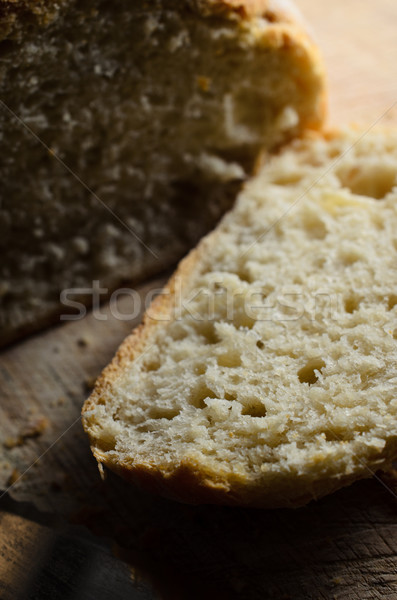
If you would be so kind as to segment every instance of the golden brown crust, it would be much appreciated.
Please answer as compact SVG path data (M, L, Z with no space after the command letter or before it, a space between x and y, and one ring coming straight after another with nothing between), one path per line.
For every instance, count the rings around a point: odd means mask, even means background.
M304 22L299 12L289 0L175 0L175 6L179 4L181 8L187 5L197 12L204 16L218 15L226 17L233 16L243 20L251 19L257 17L263 17L271 23L298 23L306 29ZM33 25L44 27L53 21L62 10L73 2L70 0L0 0L0 40L10 37L22 38L25 30Z
M72 0L0 0L0 40L9 37L21 37L27 27L34 25L41 27L47 25L55 19L61 9L70 4ZM255 16L265 16L268 6L268 0L180 0L180 4L188 4L202 14L208 16L216 14L235 14L242 18L251 18Z
M210 15L210 14L233 13L244 19L251 19L256 17L260 17L264 18L270 22L279 22L304 23L299 11L290 0L190 0L190 4L196 8L200 13Z
M383 453L367 465L363 463L360 469L354 472L337 478L324 477L313 480L312 475L302 476L298 480L292 477L289 482L283 474L264 486L263 481L249 483L244 479L231 481L212 472L207 472L197 463L191 460L185 460L168 473L150 464L127 465L123 464L110 464L104 459L103 463L126 480L136 484L146 491L191 504L214 504L263 508L299 508L314 499L319 499L353 483L358 480L371 477L379 469L386 470L391 468L397 452L397 442L393 445L389 445Z
M193 0L189 3L197 9L201 13L206 15L215 14L234 13L243 18L250 18L262 16L265 16L268 9L269 0Z

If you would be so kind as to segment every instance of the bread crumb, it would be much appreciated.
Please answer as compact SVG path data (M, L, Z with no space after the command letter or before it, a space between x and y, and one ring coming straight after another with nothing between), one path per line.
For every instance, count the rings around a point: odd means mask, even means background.
M40 416L35 419L29 422L26 426L21 432L20 436L24 439L39 437L48 429L49 425L49 421L45 416Z
M3 447L7 449L11 449L22 444L22 441L20 437L16 438L9 436L11 437L7 437L3 442Z
M40 416L33 419L29 422L26 425L21 431L17 437L10 436L6 438L3 442L3 447L7 449L11 449L18 446L22 446L27 439L31 438L35 438L41 436L49 426L49 421L45 416Z
M98 470L100 474L101 480L104 481L105 481L106 477L106 474L102 463L100 462L98 462Z
M80 348L84 348L88 346L89 345L89 341L86 337L82 337L77 339L77 344Z

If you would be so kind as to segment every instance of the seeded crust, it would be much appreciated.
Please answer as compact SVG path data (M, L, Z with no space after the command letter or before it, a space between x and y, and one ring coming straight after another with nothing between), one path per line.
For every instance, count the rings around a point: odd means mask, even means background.
M202 266L216 250L219 233L227 220L233 221L233 210L214 232L207 236L182 262L166 287L164 295L154 301L140 326L124 341L113 360L101 375L92 394L83 407L83 425L90 438L91 448L100 466L104 465L129 480L152 492L185 502L254 506L268 508L301 506L313 499L317 499L359 479L370 477L377 469L387 469L397 454L397 425L395 417L390 414L384 424L384 446L366 451L360 456L354 456L354 468L339 472L333 470L331 459L320 458L318 471L315 463L310 465L300 465L300 474L289 477L281 471L268 478L254 479L247 473L233 472L219 460L215 469L210 463L203 464L199 454L189 453L189 457L164 465L155 454L145 460L134 456L110 452L98 433L102 417L96 415L98 408L104 408L115 394L121 376L132 364L149 352L158 332L168 324L166 317L172 320L177 281L183 281L187 289L193 284ZM293 146L299 164L299 153L316 141L330 143L330 155L340 145L341 163L346 149L346 135L334 132L321 135L311 134L302 142L296 141ZM341 171L345 185L359 186L353 193L363 194L360 182L355 179L357 169L345 171L342 163ZM389 137L385 134L383 140L385 147L390 147L397 157L397 136ZM386 181L388 175L385 168L385 181L380 181L381 194L391 192L391 183ZM358 132L348 134L347 138L352 145L359 138ZM365 151L360 141L356 154L365 160ZM316 158L314 145L312 158L315 164ZM397 161L395 161L395 173L397 178ZM375 199L382 196L376 192ZM346 452L351 452L346 445ZM345 425L349 428L348 420Z

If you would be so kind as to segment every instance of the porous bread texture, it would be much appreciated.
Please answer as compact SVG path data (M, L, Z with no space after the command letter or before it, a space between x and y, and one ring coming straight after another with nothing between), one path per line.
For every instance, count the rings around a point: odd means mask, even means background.
M109 293L125 281L136 281L162 271L174 263L206 233L233 202L242 181L251 170L262 148L272 149L308 128L321 126L324 110L324 72L315 46L283 7L279 14L275 1L167 0L63 1L0 0L0 32L2 55L0 69L0 135L4 141L0 169L2 183L0 225L0 346L74 309L60 302L60 291L77 288L72 297L90 304L91 294L80 291L91 287L94 279Z
M233 209L218 227L183 261L161 297L157 298L146 314L143 325L125 340L112 363L107 367L83 410L83 423L98 462L151 490L189 502L208 502L269 507L299 506L388 465L397 450L397 134L347 132L327 138L317 137L295 142L247 184Z

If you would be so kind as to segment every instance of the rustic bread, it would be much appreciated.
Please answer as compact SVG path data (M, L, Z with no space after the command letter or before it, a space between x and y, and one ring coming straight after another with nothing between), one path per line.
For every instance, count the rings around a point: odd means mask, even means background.
M166 268L177 260L210 228L231 204L243 179L249 173L261 148L273 148L308 128L318 128L324 113L324 75L317 51L285 2L265 0L124 0L106 1L0 0L0 35L2 54L0 69L0 134L3 141L0 168L2 187L0 226L0 340L3 344L43 324L71 308L60 303L60 291L66 288L79 288L83 301L89 303L92 280L99 280L99 286L110 291L124 280L135 281Z
M348 132L327 137L314 137L298 141L273 160L243 190L234 208L181 264L165 290L147 312L143 325L124 341L112 363L107 367L83 410L83 423L98 462L151 490L189 502L237 504L268 507L299 506L389 465L397 449L397 137L380 133L363 135Z

